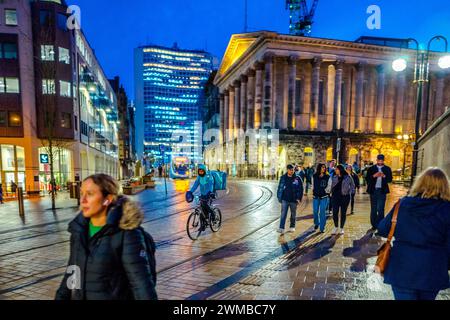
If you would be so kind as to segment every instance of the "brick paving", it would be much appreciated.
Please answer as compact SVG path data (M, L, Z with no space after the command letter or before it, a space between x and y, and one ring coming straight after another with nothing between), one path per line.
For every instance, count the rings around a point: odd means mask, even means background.
M230 190L217 203L224 213L224 227L218 234L207 233L194 243L188 239L185 230L185 224L192 207L184 202L183 191L187 186L179 183L168 185L171 196L164 202L164 185L159 180L156 190L151 190L134 197L145 210L145 228L152 233L157 243L158 294L161 299L280 300L290 299L309 300L332 299L344 300L373 299L392 299L391 289L382 283L382 278L372 272L376 251L381 242L367 234L369 227L369 208L368 195L362 193L357 196L356 215L348 216L345 236L331 237L332 221L328 222L325 235L314 233L312 226L312 203L308 198L299 212L296 233L280 237L276 232L279 221L279 205L274 196L276 184L272 182L235 180L230 182ZM11 210L6 211L0 206L0 218L8 223L0 227L0 300L45 300L52 299L63 274L68 257L68 243L67 222L75 216L77 210L71 200L60 198L57 206L66 206L54 214L42 209L49 205L48 199L26 204L30 207L25 224ZM394 191L387 202L389 207L407 191L401 186L393 186ZM450 299L450 291L440 294L440 299Z

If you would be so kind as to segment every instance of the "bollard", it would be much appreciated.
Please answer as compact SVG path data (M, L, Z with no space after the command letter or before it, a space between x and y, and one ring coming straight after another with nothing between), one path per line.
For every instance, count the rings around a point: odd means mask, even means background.
M79 207L80 205L80 199L81 197L80 192L81 186L81 182L77 181L79 182L76 182L76 193L77 203Z
M23 189L24 188L19 187L17 190L17 195L19 207L19 214L22 218L23 217L25 216L24 207Z

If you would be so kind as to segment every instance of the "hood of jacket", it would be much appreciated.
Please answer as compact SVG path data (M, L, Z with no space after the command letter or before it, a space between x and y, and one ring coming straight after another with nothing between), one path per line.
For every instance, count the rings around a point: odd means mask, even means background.
M401 205L401 209L407 211L409 214L417 216L423 216L434 215L438 212L444 212L450 210L450 202L442 200L436 199L427 199L419 197L409 197L409 196L402 199Z
M107 225L117 227L123 230L133 230L139 228L143 222L144 218L144 214L138 204L132 201L128 198L124 196L120 196L114 205L109 209L107 219ZM69 232L80 232L88 227L90 219L84 217L81 211L78 216L69 224Z

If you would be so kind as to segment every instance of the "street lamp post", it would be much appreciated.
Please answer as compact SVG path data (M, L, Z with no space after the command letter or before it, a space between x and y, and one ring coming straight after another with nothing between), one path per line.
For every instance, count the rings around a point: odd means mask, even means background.
M445 52L448 52L448 40L444 37L439 35L430 39L426 51L420 50L419 42L412 38L407 39L408 43L413 41L416 45L416 61L414 71L414 83L418 83L417 92L416 119L415 120L415 136L413 154L413 162L411 178L411 185L412 185L417 174L418 166L418 159L419 147L418 142L421 135L421 117L422 111L423 87L425 82L429 82L430 68L430 63L429 58L431 45L434 40L444 40L445 44ZM394 61L392 66L395 72L403 72L407 67L407 62L403 57ZM438 65L442 69L446 69L450 68L450 55L445 55L439 59Z

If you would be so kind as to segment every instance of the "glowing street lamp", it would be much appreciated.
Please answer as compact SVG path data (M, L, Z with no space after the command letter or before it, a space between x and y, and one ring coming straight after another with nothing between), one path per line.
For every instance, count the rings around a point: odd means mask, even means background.
M448 41L445 37L438 35L429 40L427 49L426 51L420 46L418 41L412 38L408 39L408 42L415 42L416 46L416 61L414 71L414 83L418 83L417 92L417 100L415 126L415 140L413 154L413 165L411 179L411 186L417 174L418 158L419 147L418 149L418 144L421 134L420 128L421 130L420 122L422 111L423 89L424 82L430 86L429 75L430 77L430 53L431 45L434 40L443 40L445 43L445 52L448 53ZM403 58L399 58L392 62L392 67L394 71L399 72L406 70L407 66L407 61ZM439 59L438 66L442 69L446 69L450 68L450 55L447 54ZM427 90L428 94L431 90ZM429 99L426 99L428 104Z
M393 61L392 66L393 70L397 72L401 72L405 70L407 67L407 63L406 59L402 58L400 58Z
M449 69L450 67L450 55L446 55L446 56L441 57L438 62L439 67L442 69Z

